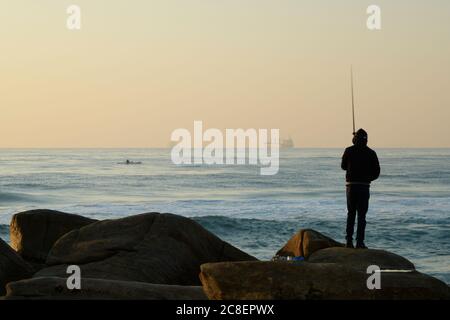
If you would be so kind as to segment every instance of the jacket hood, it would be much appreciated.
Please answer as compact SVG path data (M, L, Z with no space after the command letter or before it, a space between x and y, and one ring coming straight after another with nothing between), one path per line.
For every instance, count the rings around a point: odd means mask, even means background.
M363 129L359 129L355 134L354 132L354 136L352 141L355 146L367 146L368 136L367 132Z

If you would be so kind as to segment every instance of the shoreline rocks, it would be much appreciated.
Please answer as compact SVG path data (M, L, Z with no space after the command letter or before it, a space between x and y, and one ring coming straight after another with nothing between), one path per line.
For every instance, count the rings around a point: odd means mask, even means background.
M92 219L77 215L51 210L39 209L37 210L32 210L19 213L13 215L10 226L10 237L11 247L18 252L19 255L26 260L37 265L44 263L50 250L54 244L60 237L69 232L94 222L98 220Z
M377 265L382 270L415 270L414 264L405 258L396 254L384 250L368 249L352 249L337 247L332 247L319 250L308 257L307 261L313 263L336 263L360 270L365 272L370 265Z
M209 262L232 261L251 261L257 259L226 243L191 219L171 214L147 213L118 219L99 221L70 232L59 239L50 250L46 262L47 267L36 273L35 277L50 276L56 276L65 277L67 265L75 264L80 266L84 277L92 278L178 285L200 285L198 276L201 264Z
M367 280L369 275L365 272L338 263L314 263L302 262L297 264L282 262L224 262L222 263L209 263L201 266L201 278L204 290L209 299L240 300L387 300L450 299L450 292L448 286L441 281L430 276L415 271L406 273L381 273L381 289L370 290L367 286Z
M9 283L6 287L7 293L3 300L47 300L51 299L62 300L80 300L91 299L100 300L105 299L110 300L114 300L118 299L123 300L206 300L207 298L201 286L183 286L154 284L139 282L123 281L99 279L81 278L81 290L68 290L66 284L66 278L50 277L40 277Z
M343 247L344 245L326 236L321 233L311 229L301 229L275 254L278 256L287 256L302 257L306 258L315 252L321 249L332 247Z
M7 243L0 239L0 296L5 294L5 285L10 282L30 277L33 273L33 268L16 253Z
M338 300L361 299L450 299L450 291L448 285L439 280L416 271L413 264L403 257L384 250L361 250L344 248L342 244L314 230L306 229L298 231L276 254L282 257L296 257L295 261L262 262L219 238L191 219L171 214L147 213L116 219L99 221L75 215L49 210L33 210L14 215L11 225L11 246L0 240L0 295L7 294L3 299L204 299L325 299ZM381 290L369 290L367 286L367 267L371 265L377 265L383 270L407 270L407 272L381 272ZM80 266L82 289L78 290L67 290L67 268L70 264Z

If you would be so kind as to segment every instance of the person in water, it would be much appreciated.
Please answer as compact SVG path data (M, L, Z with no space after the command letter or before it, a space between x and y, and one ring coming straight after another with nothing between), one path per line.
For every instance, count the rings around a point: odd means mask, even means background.
M347 147L343 155L341 166L343 170L346 170L346 185L347 207L348 213L347 217L346 238L346 248L354 248L353 243L353 236L356 214L358 218L356 241L356 248L367 249L364 242L366 222L366 215L369 207L370 187L370 183L378 178L380 174L380 167L378 158L376 152L367 146L368 138L367 131L360 129L354 134L353 141L353 146Z

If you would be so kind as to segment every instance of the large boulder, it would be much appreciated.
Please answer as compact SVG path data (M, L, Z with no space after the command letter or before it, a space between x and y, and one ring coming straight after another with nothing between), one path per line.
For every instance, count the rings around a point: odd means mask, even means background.
M321 249L311 254L307 260L308 262L321 263L337 263L345 265L365 271L371 265L377 265L380 269L401 270L415 270L414 264L405 258L396 254L387 251L370 249L366 250L333 247L331 248Z
M5 294L5 285L9 282L23 279L31 277L33 270L31 266L26 262L6 243L0 239L0 296Z
M306 258L313 253L318 250L330 247L342 247L344 245L314 230L310 229L301 229L285 244L283 248L278 251L276 255L279 256L301 256Z
M51 210L39 209L18 213L13 215L10 227L10 238L11 246L27 261L39 263L45 262L48 252L56 241L65 234L73 230L87 225L96 221L96 220L84 217L78 215L65 213Z
M35 278L9 283L6 288L7 292L4 300L30 299L34 300L63 299L77 300L78 299L93 299L97 300L101 299L140 300L205 300L207 299L201 286L184 286L153 284L137 282L97 279L81 278L81 290L69 290L66 284L67 278L50 277L45 278Z
M193 285L200 284L199 277L200 265L208 262L257 260L255 258L243 252L218 238L191 219L171 214L147 213L119 219L99 221L68 233L59 239L50 251L46 263L50 266L39 271L35 276L56 276L65 277L67 265L80 265L82 277L130 281L137 281L160 284Z
M209 299L253 300L268 299L291 300L314 300L329 299L333 300L376 299L450 299L449 287L439 280L416 271L405 273L381 273L381 289L370 290L367 286L367 280L370 275L362 271L343 265L332 263L312 263L304 262L298 263L276 262L226 262L222 263L209 263L201 266L201 279L204 290Z

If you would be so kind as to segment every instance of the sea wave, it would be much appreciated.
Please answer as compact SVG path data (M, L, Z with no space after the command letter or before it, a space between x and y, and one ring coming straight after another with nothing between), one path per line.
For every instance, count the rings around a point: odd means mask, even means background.
M199 217L191 217L197 222L205 228L218 236L224 240L262 260L267 260L273 257L278 250L300 229L305 228L313 228L321 231L330 236L339 237L340 227L339 221L332 223L318 220L312 221L308 221L301 219L296 219L288 218L284 220L257 219L247 218L238 218L222 216L203 216ZM325 224L327 226L327 230L323 232Z
M36 201L35 197L29 194L23 193L4 192L0 192L0 202L2 202L2 204L9 203L13 203L25 201Z
M7 242L9 242L9 225L1 224L0 225L0 238Z

